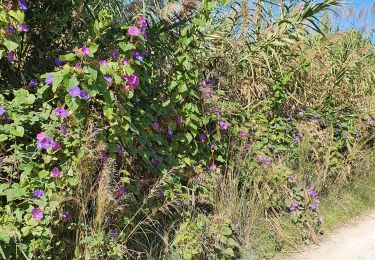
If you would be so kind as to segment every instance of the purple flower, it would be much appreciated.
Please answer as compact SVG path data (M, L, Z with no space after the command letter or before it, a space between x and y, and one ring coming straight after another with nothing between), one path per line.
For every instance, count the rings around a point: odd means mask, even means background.
M37 208L33 208L32 212L31 213L33 219L37 221L41 220L43 217L43 211L41 209Z
M131 37L133 37L138 36L140 32L140 31L137 27L133 26L131 26L130 28L129 26L128 33Z
M7 54L7 58L8 62L13 63L14 61L14 52L8 52Z
M118 94L117 93L113 93L113 96L116 101L118 100Z
M55 60L55 65L58 66L62 66L66 63L63 61L62 61L58 56Z
M26 1L24 0L19 0L18 2L20 9L27 11L29 8L29 7Z
M200 143L201 141L202 143L205 142L206 138L205 134L201 133L199 136Z
M8 25L7 27L7 31L10 35L11 34L15 33L15 28L12 26Z
M65 108L57 107L54 111L55 115L56 115L63 119L68 117L69 113L68 110L63 109Z
M121 63L124 65L128 65L129 63L129 61L128 60L123 58L122 60L121 58Z
M60 132L64 135L68 134L67 133L66 124L64 123L63 122L60 126Z
M57 150L60 149L60 144L52 139L51 140L51 145L53 150Z
M299 143L300 141L299 136L294 136L293 140L294 140L295 143Z
M245 137L248 133L247 131L241 130L240 130L239 134L241 137Z
M314 203L310 206L312 210L314 210L318 208L319 204L320 203L315 203L317 202Z
M90 53L91 53L89 48L88 47L84 45L80 50L80 53L84 56L90 55Z
M226 130L228 129L229 123L225 121L220 120L218 123L221 129Z
M257 158L257 162L260 163L261 163L266 166L269 167L273 166L272 165L272 162L270 158L268 156L264 155L259 155Z
M245 147L245 151L250 151L251 149L251 148L250 144L246 144Z
M112 229L111 232L111 236L114 238L118 238L119 234L117 230L116 229Z
M216 171L217 169L217 165L214 163L212 163L210 167L211 172L212 171Z
M169 128L168 127L167 133L169 136L173 136L174 132L173 129Z
M54 79L53 75L50 75L46 77L45 82L48 86L49 85L53 84Z
M58 167L54 167L51 172L51 177L56 178L57 178L61 177L61 173Z
M211 79L207 82L209 86L210 85L213 86L216 85L216 80L215 79Z
M69 92L70 96L75 97L80 96L81 90L78 86L73 86L69 88Z
M42 141L46 136L45 131L38 133L36 137L38 139L36 140Z
M44 197L44 191L42 189L38 189L34 191L33 196L34 199L38 199L42 197L43 195Z
M152 158L151 161L151 162L154 166L158 166L161 162L157 159L156 158Z
M362 133L361 135L361 131L357 130L355 133L355 134L357 138L361 137Z
M38 80L36 79L34 79L30 81L28 86L31 88L36 88L38 85Z
M129 76L125 76L124 79L126 80L127 84L133 88L137 87L139 84L139 77L133 74Z
M295 179L295 174L289 174L288 176L288 180L291 181Z
M139 51L132 51L132 54L134 58L140 61L143 61L144 59L144 58Z
M100 60L99 63L101 66L108 66L108 64L107 60Z
M104 162L105 161L108 159L108 155L104 153L101 153L99 157L100 161Z
M87 91L83 89L81 90L80 91L80 98L84 100L88 100L90 97Z
M211 98L212 92L212 91L209 87L206 87L202 88L203 95L207 98Z
M303 116L304 115L304 111L300 111L298 114L299 116Z
M112 85L113 80L111 76L107 75L104 75L103 77L108 84L111 85Z
M1 106L0 107L0 116L2 116L5 112L5 108Z
M111 54L111 56L113 60L117 60L119 57L119 49L117 48L115 48Z
M19 25L18 30L21 32L28 32L29 30L29 26L25 23L23 23Z
M216 146L215 142L211 142L210 145L210 147L212 150L216 148Z
M72 217L71 218L71 214L67 211L63 211L62 214L62 220L66 222L70 221Z
M182 118L179 117L175 119L176 124L180 126L181 126L183 122Z
M289 211L293 211L291 212L299 210L299 203L295 201L291 204L291 205L289 209L291 210Z
M240 222L237 222L237 224L235 226L238 230L241 226Z
M146 17L141 16L139 17L137 17L136 21L138 26L142 29L147 29L148 25L147 27L147 22L145 18Z
M317 199L318 198L318 194L315 190L313 186L309 188L311 189L306 193L314 199Z
M368 124L372 126L375 125L375 120L371 120L373 119L369 120L368 119Z
M124 185L120 185L117 192L118 197L124 196L125 194L125 186Z
M199 81L200 86L202 87L206 87L207 85L207 84L206 80L203 79Z
M159 132L160 130L160 124L156 121L151 124L153 125L151 125L154 131Z

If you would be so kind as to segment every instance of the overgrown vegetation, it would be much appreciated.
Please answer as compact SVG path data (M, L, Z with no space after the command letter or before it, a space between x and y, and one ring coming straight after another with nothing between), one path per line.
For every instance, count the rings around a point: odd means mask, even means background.
M330 198L358 179L372 178L373 169L375 121L374 100L375 63L373 45L364 33L356 30L334 31L325 17L330 9L343 3L335 0L313 1L232 1L134 2L85 0L81 1L29 1L0 1L0 255L5 259L202 259L270 258L275 254L303 241L316 241L324 229L323 219L329 212L320 209L320 196Z

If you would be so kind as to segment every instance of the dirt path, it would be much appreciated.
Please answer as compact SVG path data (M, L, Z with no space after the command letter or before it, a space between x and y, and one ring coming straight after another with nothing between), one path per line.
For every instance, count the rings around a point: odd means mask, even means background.
M375 260L375 210L374 210L357 219L352 223L345 225L323 239L318 247L315 245L304 248L302 252L289 255L282 258L284 260L359 260L357 259L366 260Z

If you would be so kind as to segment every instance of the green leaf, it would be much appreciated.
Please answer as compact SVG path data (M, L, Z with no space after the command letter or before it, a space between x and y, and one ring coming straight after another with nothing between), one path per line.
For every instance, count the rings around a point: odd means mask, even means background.
M60 59L64 61L74 61L76 59L76 55L74 53L70 53L65 55L60 55Z
M222 228L222 232L221 233L226 236L233 234L232 233L232 231L229 227L225 226Z
M19 23L23 23L24 21L25 16L24 12L20 11L22 10L13 11L15 10L11 10L8 12L10 16L14 17Z
M15 42L9 40L5 38L3 38L3 44L8 50L9 51L13 51L20 45Z
M135 45L134 45L130 43L120 42L119 45L120 48L125 52L129 50L131 50L136 49Z
M3 134L0 134L0 142L6 141L8 139L7 135Z
M15 128L11 128L10 131L11 134L18 137L23 137L24 133L24 128L21 126L15 126Z

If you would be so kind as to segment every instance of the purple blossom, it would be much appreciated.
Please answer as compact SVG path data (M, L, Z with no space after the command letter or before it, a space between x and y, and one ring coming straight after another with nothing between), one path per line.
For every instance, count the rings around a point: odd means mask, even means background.
M273 166L272 165L272 162L270 158L268 156L264 155L259 155L257 158L257 162L260 163L261 163L266 166L269 167Z
M313 186L311 186L309 191L306 193L314 199L317 199L318 198L318 194L315 190Z
M7 27L7 31L10 35L11 34L15 33L15 28L13 26L9 25Z
M143 61L144 59L143 55L138 51L132 51L132 54L134 58L140 61Z
M125 186L124 185L120 185L117 192L118 197L121 197L125 195Z
M58 167L54 167L51 172L51 177L56 178L57 178L61 177L61 173Z
M105 161L108 159L108 155L104 153L101 153L99 157L100 161L104 162Z
M314 203L309 207L313 210L314 210L318 208L319 204L320 203L314 202L316 203Z
M100 60L99 63L101 66L108 66L108 61L106 60Z
M43 217L43 211L39 208L33 208L31 214L33 219L37 221L41 220Z
M299 203L295 201L293 202L292 203L290 207L289 206L290 211L294 212L295 211L299 210Z
M72 217L71 216L70 212L66 211L63 211L62 214L62 220L66 222L70 221Z
M293 140L295 143L299 143L300 141L299 136L294 136Z
M300 111L298 114L299 116L303 116L304 115L304 111Z
M159 122L156 121L151 124L153 125L151 125L154 131L159 132L160 130L160 126Z
M207 98L211 98L212 92L212 91L209 87L206 87L202 88L203 95Z
M133 88L136 88L139 84L140 81L138 76L137 76L133 74L129 76L125 76L124 78L129 86Z
M119 233L116 229L112 229L111 232L111 236L114 238L118 238L119 237Z
M228 129L229 125L229 123L225 121L221 120L218 122L218 123L221 129L226 130Z
M295 178L295 174L289 174L288 176L288 180L291 181L293 181Z
M80 96L81 90L78 86L73 86L68 89L70 90L68 90L71 97L75 97Z
M205 142L206 138L205 134L201 133L199 136L200 143L201 141L202 143Z
M372 126L375 125L375 120L371 120L373 119L369 120L368 119L368 124Z
M33 196L34 199L38 199L42 197L43 195L44 197L44 191L42 189L38 189L34 191Z
M83 89L81 90L80 91L80 98L84 100L88 100L90 97L87 91Z
M63 122L60 126L60 132L64 135L68 134L67 133L66 124L64 123Z
M179 117L175 119L176 124L179 126L181 126L183 122L182 118Z
M157 159L156 158L152 158L151 161L151 162L154 166L158 166L161 162Z
M168 127L167 133L169 136L173 136L174 132L173 129L169 128Z
M33 79L29 82L28 87L31 88L36 88L38 85L38 80L37 79Z
M49 85L53 84L54 79L53 75L50 75L46 77L45 82L48 86Z
M52 139L51 140L51 145L53 150L57 150L60 149L60 144Z
M8 62L13 63L14 61L14 52L8 52L7 54L7 58Z
M357 130L355 133L355 134L357 138L361 137L361 135L362 135L360 130Z
M216 143L215 142L211 142L210 145L210 147L212 150L216 148Z
M120 54L119 53L119 48L116 48L112 51L111 56L113 60L117 60L118 59Z
M147 19L146 21L145 17L141 16L139 17L137 17L136 21L138 26L142 29L147 29L148 25L147 24Z
M63 61L62 61L58 56L55 60L55 65L58 66L62 66L66 63Z
M23 23L19 25L18 30L21 32L28 32L29 30L29 26L25 23Z
M118 94L114 92L113 95L114 98L117 102L118 98Z
M138 36L140 32L140 31L137 27L133 26L131 26L130 28L129 26L128 33L131 37L133 37Z
M209 80L208 80L207 84L212 86L216 85L216 80L215 79L211 79Z
M238 223L234 226L238 229L240 229L241 225L240 222L236 222Z
M19 0L18 3L18 4L20 8L21 9L25 11L26 11L30 8L29 7L26 1L24 0Z
M247 136L248 132L243 130L240 130L239 134L242 138L243 137Z
M111 85L112 85L113 80L111 76L107 75L104 75L103 77L108 84Z
M246 144L245 147L245 151L250 151L251 149L251 148L250 144Z
M5 111L6 111L4 107L0 106L0 116L4 115Z
M212 163L210 167L211 172L212 171L216 171L217 169L217 165L214 163Z
M91 53L89 48L88 47L84 45L80 50L80 53L84 56L90 55L90 53Z
M203 79L199 81L200 86L203 88L207 86L207 84L206 80Z
M130 62L126 59L125 58L121 59L121 63L124 65L128 65L129 63Z
M69 115L69 114L68 110L63 109L65 108L57 107L54 111L55 115L56 115L63 119L67 118Z

